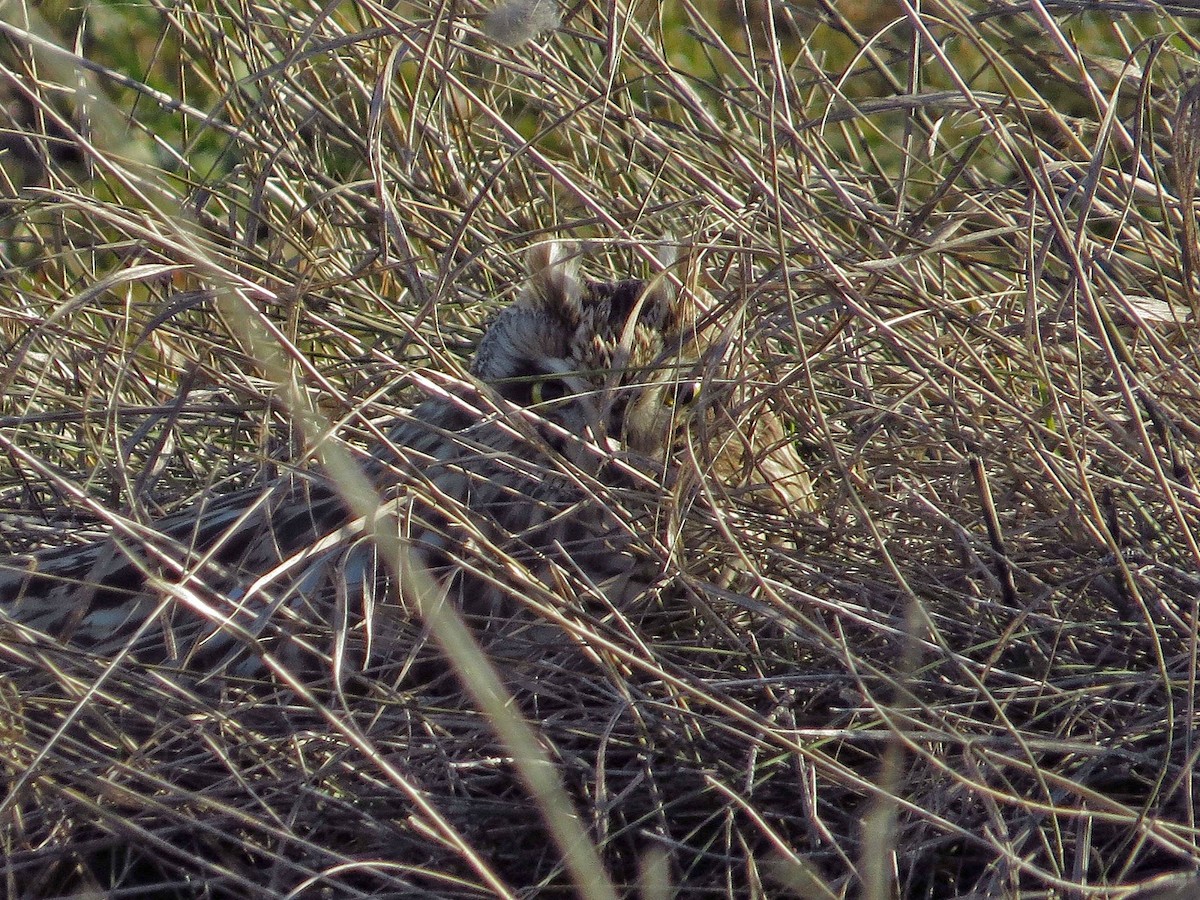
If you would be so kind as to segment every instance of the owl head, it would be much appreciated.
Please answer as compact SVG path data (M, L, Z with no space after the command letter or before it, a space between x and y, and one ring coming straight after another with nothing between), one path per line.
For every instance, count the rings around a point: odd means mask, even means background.
M556 428L543 436L551 447L585 469L594 470L597 457L588 447L628 453L662 463L689 438L705 438L691 457L701 469L716 473L724 485L786 509L815 509L810 480L783 423L759 399L740 415L731 399L757 379L723 360L726 332L717 324L701 324L692 292L677 290L666 273L676 261L673 252L660 254L661 273L657 277L606 282L581 278L578 249L572 244L552 243L537 245L527 253L528 285L515 302L497 316L479 346L471 371L508 401L533 412Z
M473 374L492 385L503 398L530 409L573 434L598 443L615 441L625 448L649 456L661 457L670 445L670 433L679 423L683 409L696 400L699 346L694 303L690 295L676 291L664 272L674 258L663 255L664 273L648 280L593 281L580 278L578 249L573 245L553 242L535 246L527 253L528 285L515 303L497 316L481 342L472 367Z

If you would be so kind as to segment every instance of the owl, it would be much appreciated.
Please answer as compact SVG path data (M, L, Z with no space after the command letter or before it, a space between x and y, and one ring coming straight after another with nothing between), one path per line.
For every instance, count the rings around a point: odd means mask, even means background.
M0 561L0 621L16 640L50 641L102 656L134 660L186 672L253 678L262 676L264 654L295 668L372 665L411 621L396 574L378 557L374 528L394 528L441 593L484 635L503 635L506 652L538 652L555 639L555 628L539 627L535 606L547 598L566 604L634 604L663 566L651 550L664 499L684 489L678 458L685 452L722 491L793 512L816 507L810 480L783 423L764 409L747 425L732 414L732 400L753 374L727 360L727 332L701 319L692 293L678 290L665 273L649 280L594 281L583 278L575 246L551 241L527 253L528 280L522 293L495 317L479 343L468 377L420 377L427 399L382 430L386 439L365 456L363 468L379 497L379 518L369 523L355 517L333 481L319 472L298 472L213 500L148 526L118 520L108 536L92 544Z

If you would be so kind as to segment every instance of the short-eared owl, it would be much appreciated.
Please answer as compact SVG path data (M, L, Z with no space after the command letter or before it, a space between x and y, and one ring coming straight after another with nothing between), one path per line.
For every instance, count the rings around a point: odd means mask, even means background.
M386 429L387 440L372 453L365 467L394 523L452 600L484 629L513 616L533 583L568 599L627 603L647 584L645 560L638 560L638 528L653 532L657 516L636 510L638 496L652 509L674 476L671 460L688 448L689 435L704 431L708 450L690 457L725 490L749 491L779 508L810 509L813 501L808 478L780 422L767 411L735 419L728 411L740 371L722 356L722 329L698 320L694 300L666 278L601 282L582 279L572 247L549 242L528 252L529 283L519 298L495 318L478 347L469 378L426 381L431 397ZM95 544L0 561L0 609L11 633L29 640L52 640L107 657L126 652L141 660L205 673L256 674L264 651L283 659L353 659L364 665L387 639L376 623L382 607L397 611L395 581L332 484L310 472L220 498L146 527L129 522ZM330 654L331 633L356 653Z

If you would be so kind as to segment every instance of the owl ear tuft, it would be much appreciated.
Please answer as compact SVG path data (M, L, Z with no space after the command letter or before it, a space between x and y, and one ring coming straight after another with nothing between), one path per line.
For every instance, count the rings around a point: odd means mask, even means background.
M661 271L651 279L647 300L662 310L663 331L667 333L679 333L694 327L697 312L695 294L697 287L695 262L692 252L682 252L679 244L668 233L659 243L657 257ZM677 282L682 284L683 290L679 289Z
M569 242L550 241L530 247L526 255L526 265L530 278L530 287L527 296L531 302L565 321L576 323L580 320L582 312L582 286L578 276L580 261L578 244Z

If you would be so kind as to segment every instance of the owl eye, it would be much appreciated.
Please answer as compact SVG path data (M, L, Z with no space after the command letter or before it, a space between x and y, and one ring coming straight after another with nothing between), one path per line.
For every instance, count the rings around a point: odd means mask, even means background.
M556 401L567 395L567 387L561 379L555 378L544 378L533 382L530 388L530 397L533 405Z
M664 405L671 407L686 407L691 405L697 398L699 391L699 383L692 381L678 383L668 387L663 396Z

